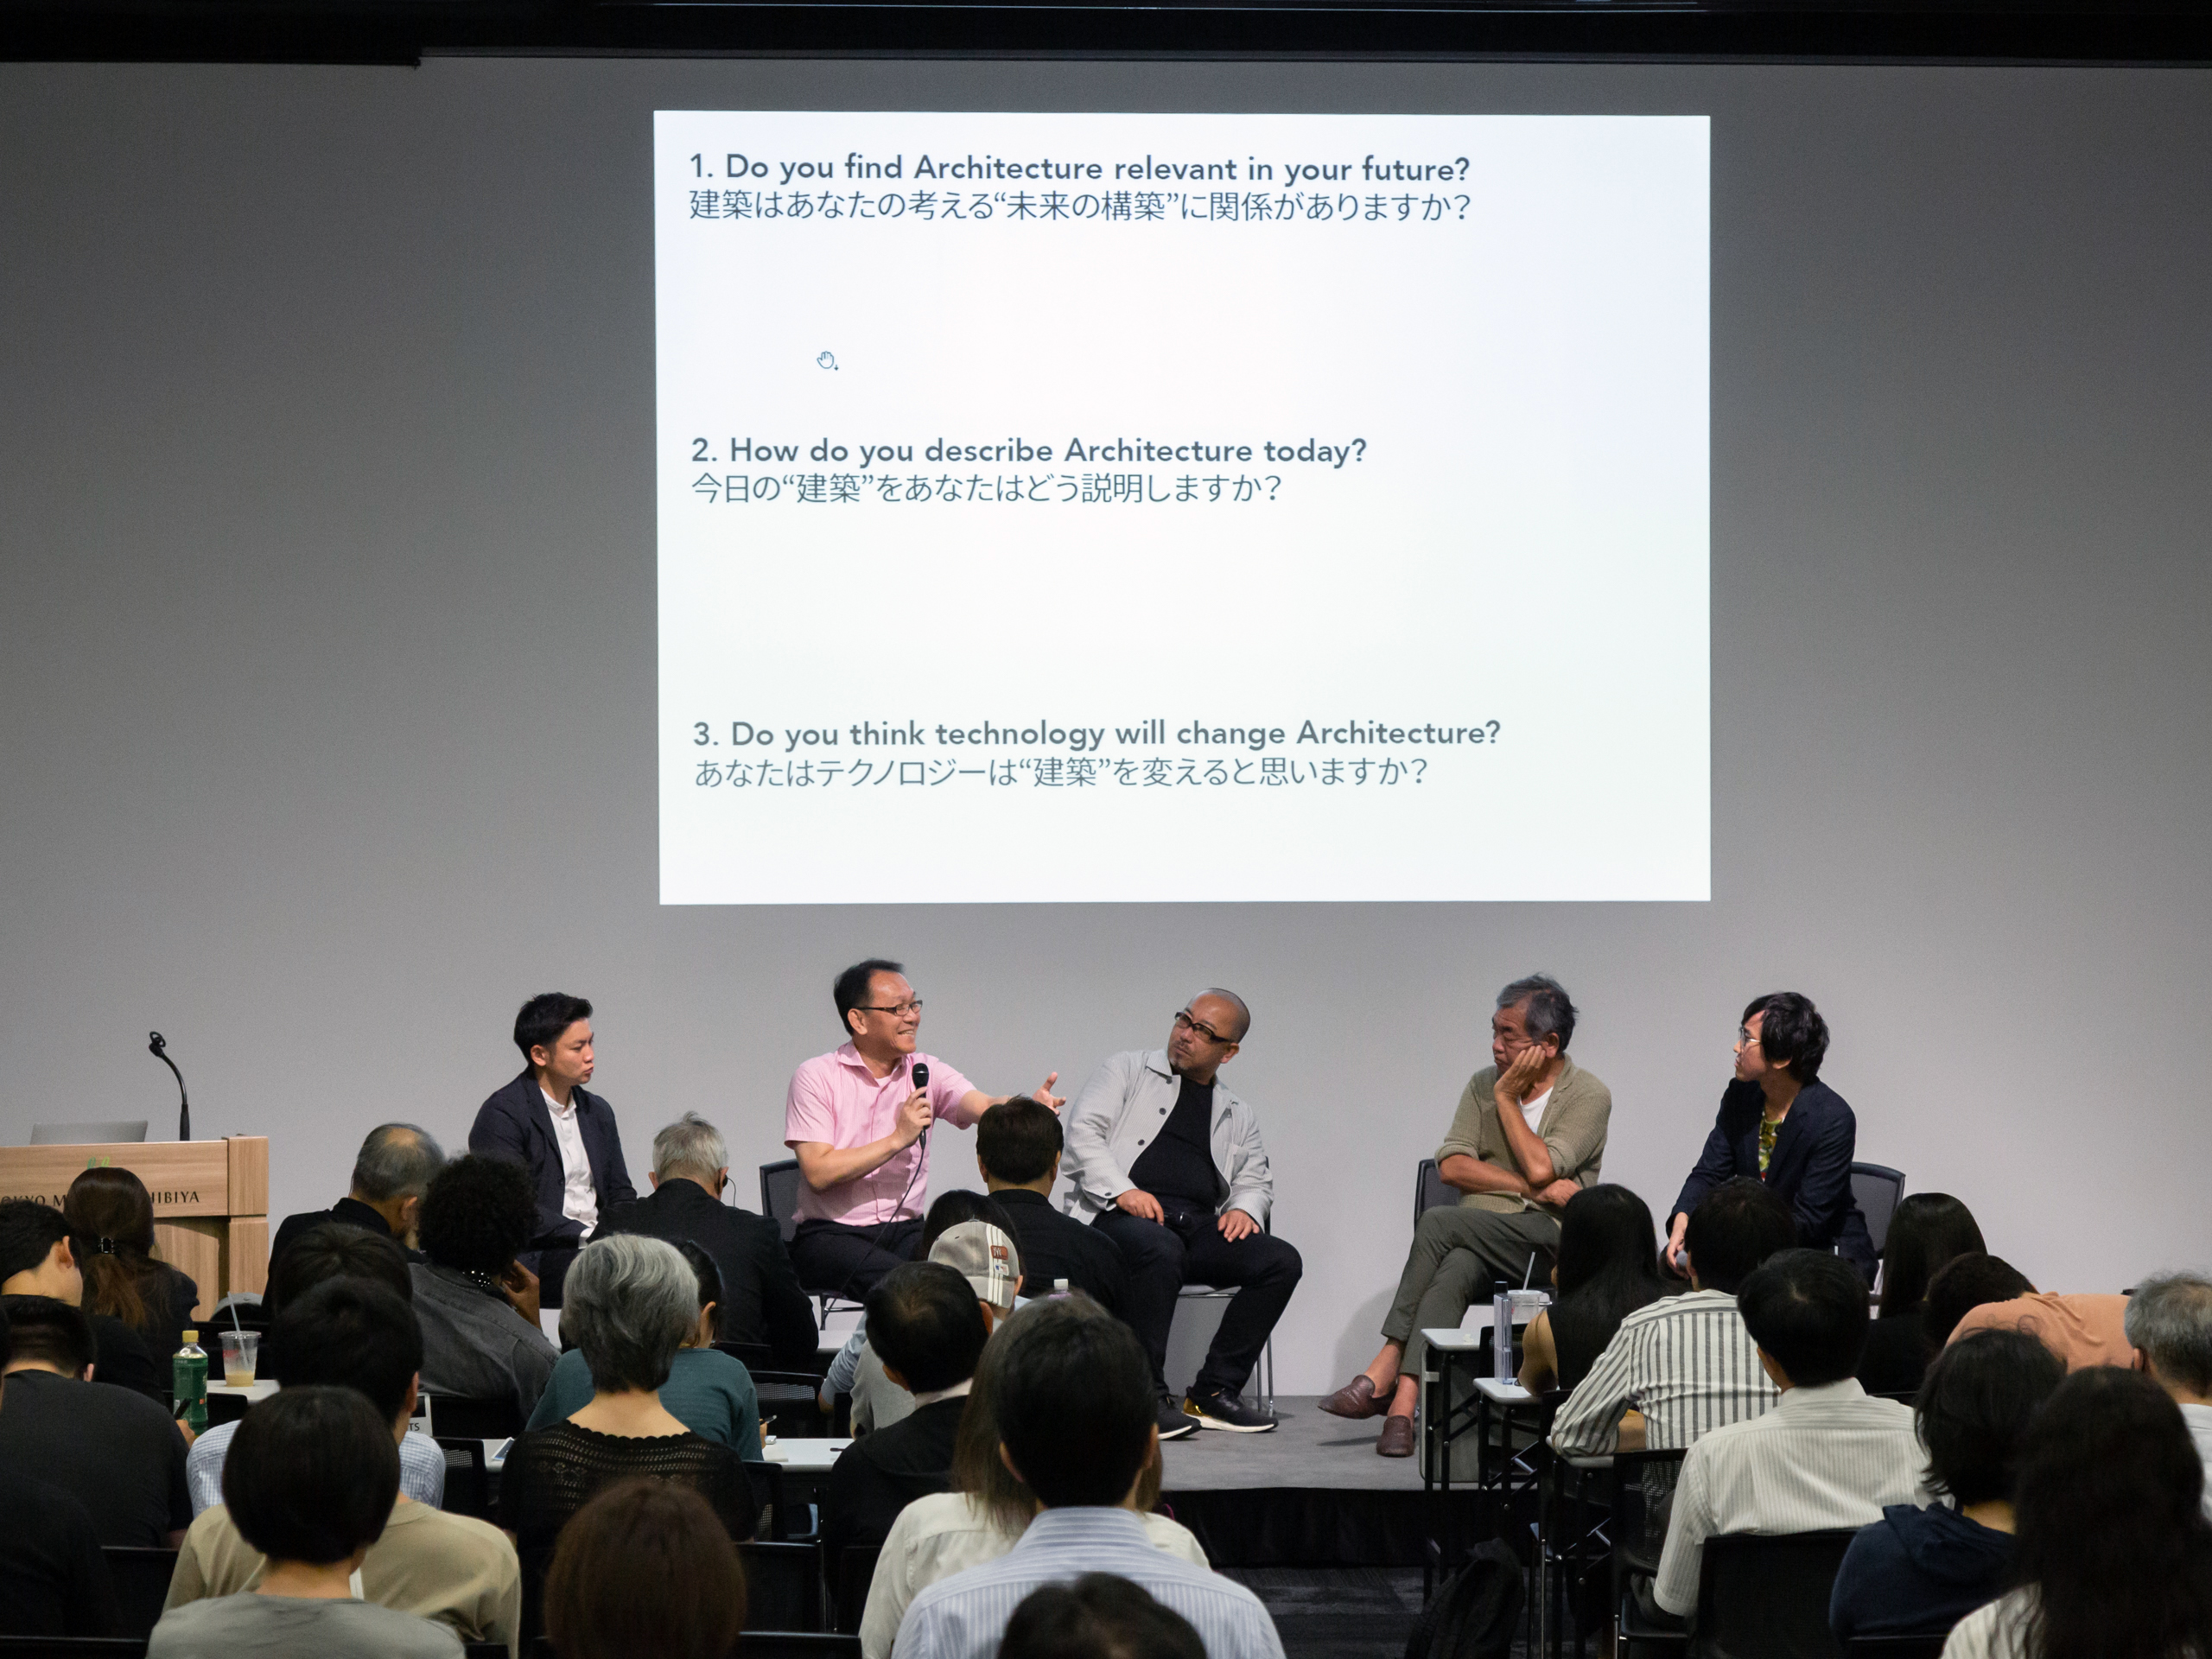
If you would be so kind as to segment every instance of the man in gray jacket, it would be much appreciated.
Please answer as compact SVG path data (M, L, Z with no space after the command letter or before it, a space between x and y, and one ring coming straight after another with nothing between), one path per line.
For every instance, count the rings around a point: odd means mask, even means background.
M1277 1420L1247 1406L1239 1395L1303 1272L1299 1252L1263 1229L1272 1205L1272 1179L1253 1111L1217 1081L1217 1071L1237 1052L1249 1027L1249 1009L1236 995L1216 988L1202 993L1176 1014L1166 1049L1119 1052L1102 1064L1069 1108L1065 1119L1066 1160L1073 1182L1068 1207L1113 1239L1128 1267L1130 1292L1123 1316L1147 1348L1160 1397L1160 1433L1166 1440L1204 1427L1249 1433L1271 1430ZM1179 1408L1164 1382L1166 1349L1179 1291L1189 1283L1237 1287L1192 1387Z

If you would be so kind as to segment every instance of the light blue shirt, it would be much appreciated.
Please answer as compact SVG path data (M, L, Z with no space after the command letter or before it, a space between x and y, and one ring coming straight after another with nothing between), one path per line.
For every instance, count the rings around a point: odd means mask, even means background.
M194 1516L222 1503L222 1471L227 1448L239 1424L235 1421L210 1427L196 1440L187 1455L187 1478ZM401 1493L431 1508L442 1508L446 1471L444 1452L429 1436L410 1431L400 1440Z
M1135 1514L1121 1508L1071 1507L1041 1512L1007 1554L932 1584L915 1597L899 1628L893 1659L994 1659L1014 1609L1031 1592L1046 1584L1068 1582L1090 1573L1111 1573L1136 1584L1195 1627L1210 1659L1283 1659L1283 1648L1268 1612L1249 1588L1155 1548Z

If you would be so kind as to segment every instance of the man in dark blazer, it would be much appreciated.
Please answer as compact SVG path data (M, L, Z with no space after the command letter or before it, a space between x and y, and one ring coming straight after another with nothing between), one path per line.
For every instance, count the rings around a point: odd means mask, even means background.
M582 1086L593 1077L594 1060L589 1001L560 993L545 993L529 1000L517 1014L512 1036L526 1063L523 1072L482 1103L468 1136L470 1152L519 1164L531 1174L538 1202L539 1227L520 1262L538 1277L542 1307L557 1307L567 1268L583 1243L594 1236L605 1209L637 1197L625 1164L612 1105Z
M715 1260L722 1281L716 1329L721 1340L766 1345L779 1367L803 1367L812 1360L818 1348L818 1332L810 1300L802 1287L776 1222L720 1200L728 1182L728 1151L721 1132L696 1115L689 1113L655 1135L650 1195L608 1208L600 1225L599 1234L626 1233L696 1244Z
M988 1191L999 1201L1014 1230L1027 1295L1050 1294L1058 1280L1084 1293L1116 1316L1126 1318L1127 1271L1120 1251L1103 1233L1061 1212L1050 1200L1065 1144L1058 1115L1031 1097L1015 1096L985 1115L976 1128L976 1156Z
M268 1256L272 1264L296 1238L321 1225L335 1223L393 1237L404 1248L410 1244L423 1194L446 1159L436 1141L418 1126L394 1122L377 1126L365 1140L353 1170L348 1194L330 1209L289 1215L278 1227Z

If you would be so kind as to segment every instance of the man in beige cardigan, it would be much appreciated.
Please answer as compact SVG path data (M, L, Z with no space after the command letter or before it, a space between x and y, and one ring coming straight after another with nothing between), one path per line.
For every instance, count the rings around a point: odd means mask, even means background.
M1611 1115L1607 1086L1567 1057L1577 1012L1562 986L1541 974L1516 981L1500 991L1491 1024L1493 1064L1471 1077L1437 1157L1440 1175L1463 1194L1457 1205L1433 1207L1421 1216L1394 1302L1382 1326L1383 1345L1367 1370L1320 1403L1322 1410L1347 1418L1385 1417L1376 1450L1383 1456L1410 1456L1415 1446L1413 1419L1421 1363L1420 1329L1458 1325L1472 1300L1489 1298L1495 1281L1544 1284L1556 1249L1560 1208L1598 1177Z

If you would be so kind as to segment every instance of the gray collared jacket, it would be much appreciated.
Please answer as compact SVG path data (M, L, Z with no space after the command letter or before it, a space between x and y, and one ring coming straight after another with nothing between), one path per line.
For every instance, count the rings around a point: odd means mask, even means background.
M1108 1058L1089 1078L1063 1117L1067 1172L1073 1184L1065 1201L1068 1211L1088 1220L1112 1205L1115 1198L1135 1185L1127 1172L1174 1108L1181 1088L1164 1050L1124 1052ZM1265 1225L1272 1206L1272 1177L1252 1108L1216 1079L1211 1108L1210 1141L1213 1160L1228 1192L1217 1210L1239 1209Z

